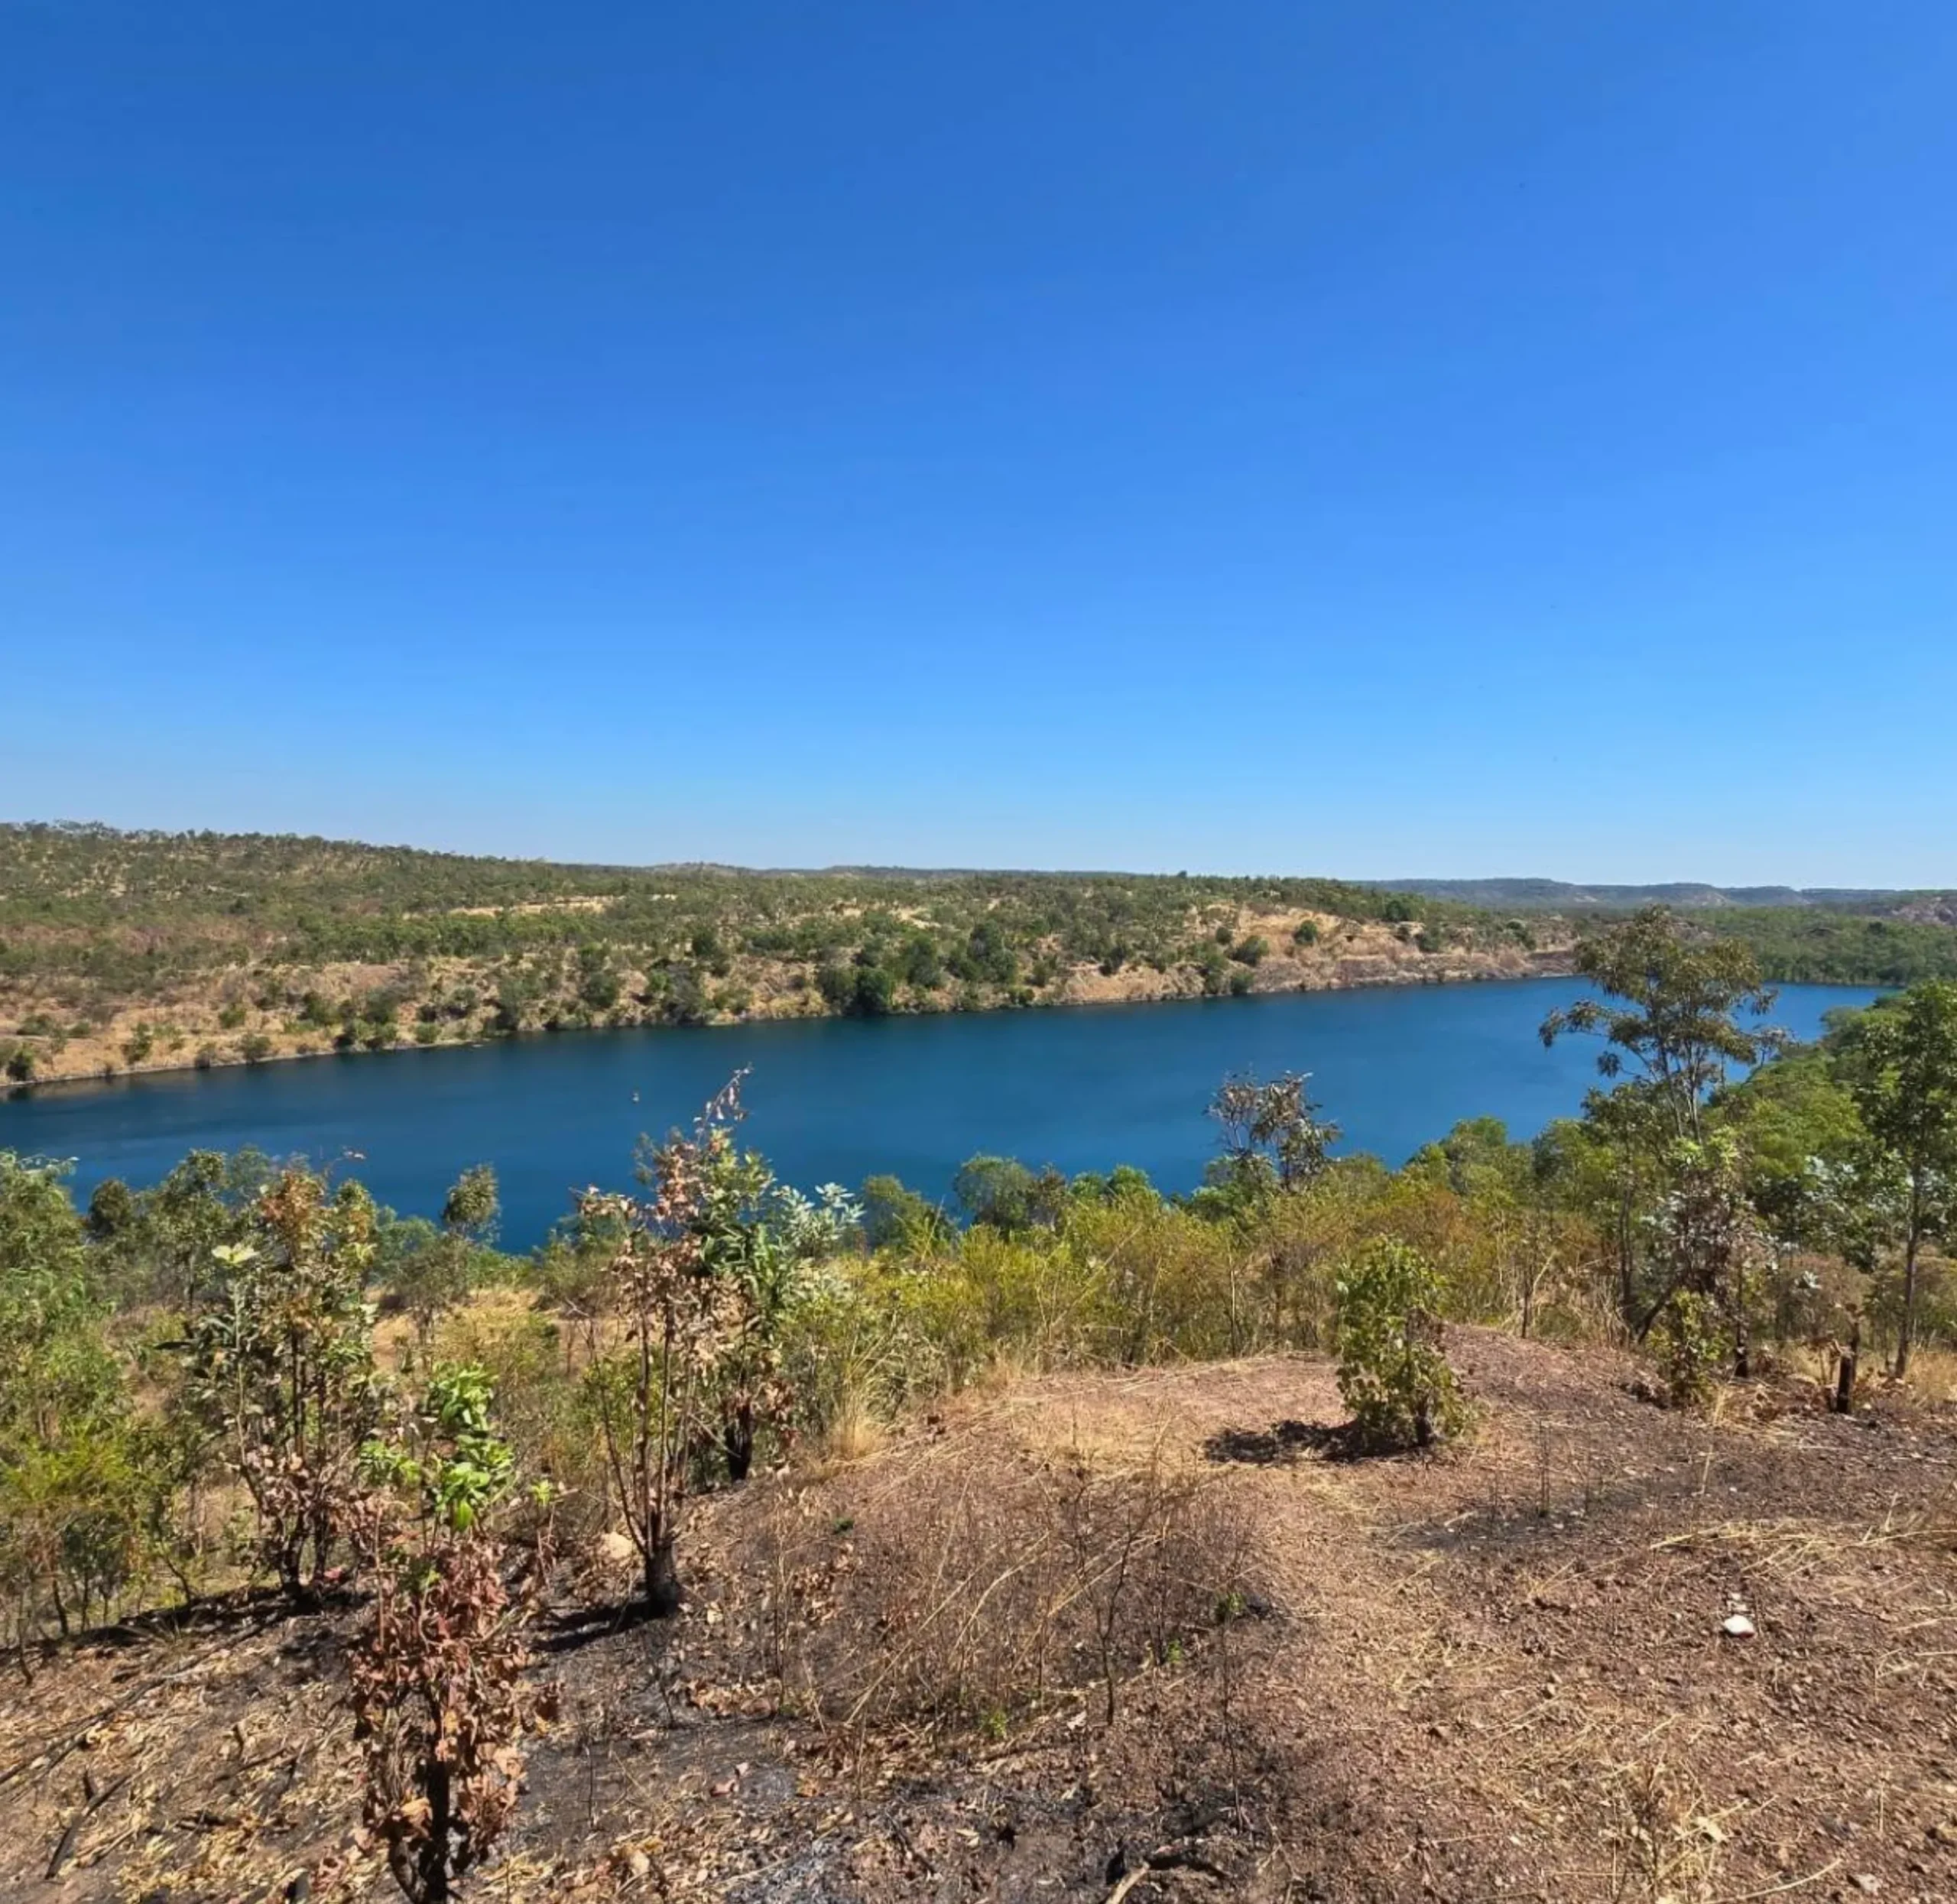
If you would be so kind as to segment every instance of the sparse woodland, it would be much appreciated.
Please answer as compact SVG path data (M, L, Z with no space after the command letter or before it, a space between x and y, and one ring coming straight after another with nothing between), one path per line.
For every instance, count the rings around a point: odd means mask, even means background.
M1558 921L1510 920L1331 880L891 871L758 872L699 865L636 869L505 861L290 838L126 834L87 826L0 825L0 1084L492 1039L537 1032L805 1016L1016 1008L1063 1003L1216 995L1371 982L1434 982L1556 969L1570 936Z
M1196 1193L1166 1198L1137 1172L1070 1179L1014 1159L972 1159L944 1209L885 1177L855 1189L783 1185L742 1140L741 1081L641 1157L635 1193L588 1198L528 1257L498 1250L494 1179L469 1173L434 1224L395 1220L351 1179L265 1156L194 1155L157 1186L105 1185L80 1210L52 1166L0 1156L0 1889L47 1896L898 1897L1664 1899L1956 1895L1957 1292L1946 1270L1957 1187L1957 986L1928 980L1786 1052L1752 952L1655 909L1598 926L1574 954L1592 994L1543 1033L1596 1040L1599 1079L1584 1114L1520 1144L1492 1121L1463 1124L1398 1170L1332 1153L1336 1115L1297 1077L1219 1082L1215 1162Z
M1437 983L1567 971L1576 928L1554 911L1500 910L1323 879L839 870L780 874L704 866L627 868L501 860L286 837L130 834L84 825L0 825L0 1088L50 1079L502 1038L530 1033L812 1015L997 1009L1389 983ZM1943 896L1894 894L1805 907L1725 907L1696 916L1707 929L1749 947L1770 978L1900 984L1957 974L1957 912Z

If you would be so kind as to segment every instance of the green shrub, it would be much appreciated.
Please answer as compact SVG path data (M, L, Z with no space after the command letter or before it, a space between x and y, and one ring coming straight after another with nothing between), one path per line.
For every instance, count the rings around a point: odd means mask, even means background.
M1430 1261L1401 1241L1388 1237L1374 1242L1353 1260L1338 1283L1338 1383L1362 1440L1375 1448L1423 1446L1456 1432L1465 1422L1465 1408L1441 1347L1440 1282Z
M1701 1406L1709 1400L1714 1387L1716 1370L1724 1357L1720 1320L1715 1306L1703 1295L1683 1289L1675 1292L1667 1301L1653 1326L1652 1336L1666 1387L1667 1399L1675 1409Z

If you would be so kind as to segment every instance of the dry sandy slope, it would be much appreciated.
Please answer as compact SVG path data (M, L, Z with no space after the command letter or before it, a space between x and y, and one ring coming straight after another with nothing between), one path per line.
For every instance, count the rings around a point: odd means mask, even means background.
M848 1468L760 1483L697 1515L694 1602L672 1628L560 1636L561 1714L535 1747L522 1828L480 1897L718 1896L761 1904L824 1899L1957 1899L1957 1442L1950 1419L1879 1407L1869 1426L1826 1416L1795 1387L1736 1393L1715 1422L1669 1415L1632 1398L1619 1360L1468 1332L1453 1343L1480 1419L1472 1444L1441 1459L1350 1462L1328 1458L1312 1429L1339 1419L1329 1370L1306 1358L1035 1380L964 1400ZM0 1697L0 1894L49 1898L242 1896L307 1870L315 1896L387 1896L385 1878L352 1845L352 1782L336 1692L335 1623L310 1619L80 1650ZM952 1737L913 1717L852 1732L840 1715L903 1653L925 1524L1008 1542L1024 1503L1058 1498L1077 1474L1193 1475L1214 1539L1241 1543L1245 1612L1125 1682L1110 1727L1090 1660L1055 1681L1038 1715ZM935 1563L956 1580L993 1577L999 1559L950 1539ZM58 1881L41 1875L86 1792L98 1793ZM122 1698L130 1701L55 1763L41 1750ZM1721 1633L1736 1604L1757 1624L1751 1640Z

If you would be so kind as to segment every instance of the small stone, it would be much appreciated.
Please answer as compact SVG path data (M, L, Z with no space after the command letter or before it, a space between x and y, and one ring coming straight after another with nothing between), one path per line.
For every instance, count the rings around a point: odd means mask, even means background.
M1855 1887L1859 1891L1867 1895L1874 1895L1880 1890L1880 1880L1872 1873L1856 1874L1852 1880Z
M1723 1621L1722 1632L1729 1638L1745 1639L1754 1636L1757 1630L1751 1620L1744 1614L1735 1614Z

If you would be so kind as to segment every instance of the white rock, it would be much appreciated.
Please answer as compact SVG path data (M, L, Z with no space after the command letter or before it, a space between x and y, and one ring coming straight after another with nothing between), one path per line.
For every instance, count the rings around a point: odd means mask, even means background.
M1728 1637L1738 1639L1751 1638L1755 1636L1756 1629L1751 1620L1744 1614L1735 1614L1723 1621L1722 1631Z

